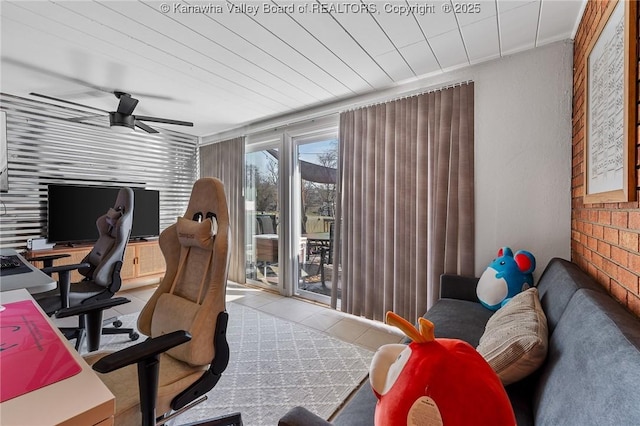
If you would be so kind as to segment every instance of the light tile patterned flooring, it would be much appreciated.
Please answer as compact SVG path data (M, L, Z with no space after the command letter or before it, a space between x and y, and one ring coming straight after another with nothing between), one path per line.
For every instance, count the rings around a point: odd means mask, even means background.
M404 336L399 330L383 323L358 317L333 310L325 306L298 298L289 298L264 290L252 287L247 287L230 282L227 287L227 301L232 301L302 325L321 331L344 341L375 351L382 345L390 343L397 343L403 340ZM134 313L140 311L154 291L156 286L146 286L123 291L117 295L129 298L131 302L104 312L104 318Z

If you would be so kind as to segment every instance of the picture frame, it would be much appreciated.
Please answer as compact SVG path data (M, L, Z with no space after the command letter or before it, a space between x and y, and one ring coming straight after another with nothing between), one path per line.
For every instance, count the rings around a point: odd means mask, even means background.
M610 203L636 201L635 180L635 155L637 116L637 95L636 82L638 69L636 53L637 43L637 28L636 24L637 6L636 1L612 0L608 4L606 9L585 54L585 126L584 191L584 203Z
M0 111L0 192L7 192L9 188L8 177L8 152L7 141L6 118L6 111Z

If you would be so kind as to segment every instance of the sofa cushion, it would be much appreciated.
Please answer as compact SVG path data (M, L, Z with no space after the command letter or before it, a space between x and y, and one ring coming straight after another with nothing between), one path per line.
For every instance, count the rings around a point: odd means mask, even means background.
M435 338L453 338L462 340L476 347L484 331L485 325L494 312L483 307L480 303L455 299L449 299L443 298L434 304L423 317L427 319L433 323L435 327Z
M560 318L573 294L579 289L586 288L602 292L606 291L601 286L585 273L575 264L566 260L558 258L552 258L548 264L539 280L537 287L539 291L540 302L547 318L548 330L551 336Z
M487 322L485 331L480 340L477 350L486 359L505 385L513 383L529 375L541 365L546 357L548 341L546 317L541 307L538 297L538 290L534 287L516 295L504 306L497 311Z
M368 377L354 394L348 399L345 405L336 415L332 422L336 426L373 426L374 422L375 408L378 400L372 390Z
M534 426L533 417L532 390L537 382L537 376L540 370L537 371L523 379L505 387L508 396L512 406L516 419L517 426Z
M638 391L640 382L640 321L628 312L606 293L583 289L575 292L550 339L547 359L541 371L533 400L535 425L573 424L578 425L640 425L640 395Z

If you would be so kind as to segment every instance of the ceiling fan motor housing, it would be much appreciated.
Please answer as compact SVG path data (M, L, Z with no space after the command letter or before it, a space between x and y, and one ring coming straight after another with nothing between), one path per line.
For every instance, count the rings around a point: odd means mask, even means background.
M117 126L126 127L135 130L135 117L132 115L127 115L116 112L109 112L110 126Z

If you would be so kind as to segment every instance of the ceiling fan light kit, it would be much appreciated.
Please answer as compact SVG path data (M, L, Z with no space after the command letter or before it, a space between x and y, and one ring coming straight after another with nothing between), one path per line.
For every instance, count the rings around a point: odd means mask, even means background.
M115 131L121 133L128 133L135 132L135 117L131 115L127 115L116 112L109 112L109 118L110 128Z

